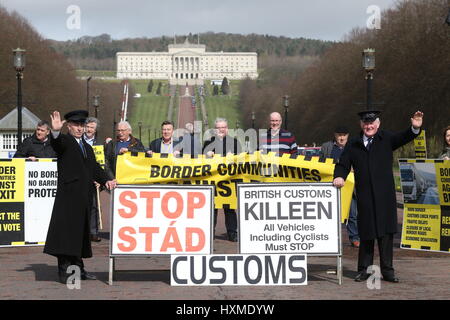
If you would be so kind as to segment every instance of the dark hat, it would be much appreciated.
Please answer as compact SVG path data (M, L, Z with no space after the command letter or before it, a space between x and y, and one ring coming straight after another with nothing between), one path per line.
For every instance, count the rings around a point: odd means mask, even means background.
M368 110L360 112L358 114L362 122L372 122L379 118L381 111L377 110Z
M72 111L64 115L65 120L69 122L84 123L86 120L88 116L88 111L84 110L74 110L76 111Z
M339 126L335 128L334 133L348 134L349 132L348 128L344 126Z

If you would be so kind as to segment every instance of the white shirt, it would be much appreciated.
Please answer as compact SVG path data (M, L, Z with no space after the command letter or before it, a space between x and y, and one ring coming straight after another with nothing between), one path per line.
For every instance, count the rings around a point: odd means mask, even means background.
M83 135L85 142L92 146L93 146L95 139L95 134L92 138L88 138L86 135L86 134Z

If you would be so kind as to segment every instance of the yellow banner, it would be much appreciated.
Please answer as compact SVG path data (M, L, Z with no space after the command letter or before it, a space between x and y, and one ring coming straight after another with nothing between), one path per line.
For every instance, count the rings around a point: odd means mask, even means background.
M198 185L215 185L215 208L221 208L226 205L233 209L237 208L236 183L243 182L331 182L333 178L334 166L331 159L326 159L326 162L319 162L319 157L314 157L310 160L305 160L304 156L293 157L287 154L278 157L275 153L263 154L256 152L252 154L242 153L238 155L221 156L217 155L211 158L207 158L202 155L197 158L186 156L182 158L175 158L172 154L162 156L158 153L149 158L145 153L138 153L134 154L128 153L118 156L116 177L119 184L175 184ZM354 184L354 177L352 173L348 177L345 186L341 191L342 213L342 221L348 218L350 205Z
M15 158L11 159L0 159L0 202L24 202L24 173L25 159L21 158Z
M414 139L415 153L415 158L418 159L426 159L427 157L426 139L425 130L421 130L421 133Z
M96 161L103 167L105 166L105 162L104 147L103 145L93 145L92 147L95 155Z

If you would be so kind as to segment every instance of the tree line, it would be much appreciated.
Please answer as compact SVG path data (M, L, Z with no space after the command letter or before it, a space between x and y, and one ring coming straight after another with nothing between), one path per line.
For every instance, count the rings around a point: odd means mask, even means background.
M373 99L376 104L376 108L382 110L382 127L393 131L408 127L410 117L418 108L426 114L424 120L427 137L442 140L441 134L442 128L450 124L450 27L444 23L448 10L447 0L404 0L397 2L395 7L382 13L381 26L380 30L353 29L345 37L343 42L334 44L320 59L303 61L303 66L299 63L283 65L275 65L263 71L258 81L244 80L241 85L239 102L247 127L251 126L251 112L256 111L259 116L256 120L257 127L268 127L268 114L273 111L278 111L284 116L283 102L282 97L287 94L291 97L288 116L289 130L295 133L299 144L321 143L332 138L333 130L337 125L347 125L355 135L359 132L357 112L365 110L366 92L365 72L362 67L362 50L373 47L376 51L376 66L373 83ZM285 72L287 67L291 67L291 72Z
M13 67L13 56L12 49L19 47L26 50L26 63L22 81L23 105L43 120L50 120L50 113L56 109L62 114L75 109L87 109L87 88L86 81L77 80L74 68L63 55L56 52L50 46L49 41L41 37L35 29L29 24L27 20L15 12L10 12L0 5L0 8L0 62L0 119L16 107L17 103L17 86L16 73ZM92 95L100 95L100 106L98 112L101 123L100 136L104 137L112 135L113 112L120 108L122 89L120 83L106 83L90 80L90 115L94 115L94 109L92 105Z
M220 51L231 52L257 52L261 60L260 66L264 67L265 57L278 57L313 56L322 55L334 42L302 38L293 38L254 34L244 35L239 34L206 32L199 34L176 35L176 43L183 43L187 37L191 43L197 43L199 38L201 44L205 44L208 51L216 52ZM48 40L55 52L65 55L76 69L103 70L116 70L115 56L117 52L166 52L168 45L174 43L174 38L165 36L149 38L132 38L113 40L109 34L103 34L98 36L84 36L74 40L64 41Z

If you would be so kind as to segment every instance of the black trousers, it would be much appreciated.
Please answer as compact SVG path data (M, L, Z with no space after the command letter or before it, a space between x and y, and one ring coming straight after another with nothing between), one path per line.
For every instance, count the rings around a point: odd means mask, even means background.
M379 249L381 274L385 277L394 277L393 258L393 234L387 234L377 239L378 247ZM369 266L373 264L374 252L374 248L375 240L361 240L360 243L358 259L358 272L366 271Z
M79 267L82 273L84 270L84 264L82 258L74 256L62 255L57 255L58 265L58 272L59 274L64 276L68 275L67 272L68 267L72 265L75 265Z
M233 232L237 232L237 217L236 210L228 208L224 208L225 220L225 222L227 233ZM214 209L214 230L215 230L217 222L218 209Z

